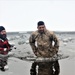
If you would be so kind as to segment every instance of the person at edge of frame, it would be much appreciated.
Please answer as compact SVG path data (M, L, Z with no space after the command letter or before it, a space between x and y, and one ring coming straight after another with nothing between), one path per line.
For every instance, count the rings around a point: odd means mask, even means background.
M32 33L29 38L29 42L34 54L36 55L34 56L41 57L52 57L56 54L58 53L59 47L59 42L56 36L53 31L50 31L46 29L46 26L44 22L43 21L39 21L37 24L37 29L39 29L33 32ZM58 60L57 61L51 62L45 62L39 63L41 62L36 62L32 63L31 69L30 70L30 74L32 75L36 75L36 67L38 64L38 75L58 75L60 71L59 63ZM37 47L36 45L37 42Z
M10 52L11 50L12 45L10 45L7 38L7 34L5 28L2 26L0 26L0 54L4 55L8 54L9 50ZM0 58L0 69L1 71L5 71L5 70L9 69L7 61L9 59L5 58Z

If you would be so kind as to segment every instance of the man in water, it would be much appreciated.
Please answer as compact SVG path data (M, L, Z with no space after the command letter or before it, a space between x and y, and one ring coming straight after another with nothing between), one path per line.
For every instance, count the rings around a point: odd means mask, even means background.
M29 39L29 42L32 49L34 53L37 57L43 57L48 58L52 57L56 54L58 53L59 47L59 42L55 34L54 33L54 32L47 30L46 27L45 23L43 21L39 21L37 24L37 29L39 30L34 31L31 35ZM44 66L47 67L45 68L51 67L49 69L53 68L52 67L51 65L56 64L57 63L59 67L58 61L54 61L56 62L47 63L47 65L45 66L44 63L38 63L39 68L38 69L39 72L38 75L42 75L40 74L44 75L44 73L45 71L46 72L46 70L44 71L43 70ZM47 70L48 75L49 74L51 74L53 70L51 71L50 69L49 71ZM40 68L43 72L42 74L40 71ZM37 64L33 65L32 63L32 67L36 65ZM56 69L56 68L54 65L55 69ZM34 63L36 63L35 61Z

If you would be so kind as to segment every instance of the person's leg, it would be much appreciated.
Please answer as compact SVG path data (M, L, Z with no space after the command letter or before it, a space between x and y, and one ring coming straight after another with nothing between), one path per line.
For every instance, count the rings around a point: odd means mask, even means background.
M36 75L36 69L37 63L35 62L33 63L32 64L30 71L30 75Z
M1 60L1 69L0 67L1 71L4 71L8 69L7 59L5 60Z
M42 62L38 64L38 75L53 75L53 65L52 67L53 63L51 62Z
M58 61L55 61L53 65L54 65L54 69L55 69L54 75L59 75L60 71L60 66Z
M1 62L1 66L0 70L3 71L5 71L4 67L5 65L5 63L2 59Z

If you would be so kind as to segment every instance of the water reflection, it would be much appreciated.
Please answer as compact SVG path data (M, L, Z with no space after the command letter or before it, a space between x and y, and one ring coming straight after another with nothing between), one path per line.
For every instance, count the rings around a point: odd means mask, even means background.
M57 61L53 61L55 62L33 62L30 70L30 75L59 75L60 71L60 69L59 62Z

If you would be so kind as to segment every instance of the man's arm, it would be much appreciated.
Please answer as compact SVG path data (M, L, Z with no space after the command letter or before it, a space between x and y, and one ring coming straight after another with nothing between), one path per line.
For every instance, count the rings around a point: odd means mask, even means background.
M54 41L54 46L53 47L56 53L58 52L59 48L59 41L55 34L53 32L52 37L52 41Z
M59 48L59 41L55 34L53 35L54 43L55 41L54 47Z
M3 51L4 49L5 48L1 48L0 46L0 51Z
M0 43L1 44L4 46L5 45L7 46L3 48L4 47L0 47L0 51L8 51L6 52L10 51L10 47L11 47L8 42L8 40L7 40L2 43Z
M35 55L36 55L37 49L35 45L35 36L32 34L29 39L29 42L32 49Z
M8 50L7 48L1 48L0 46L0 53L1 53Z

